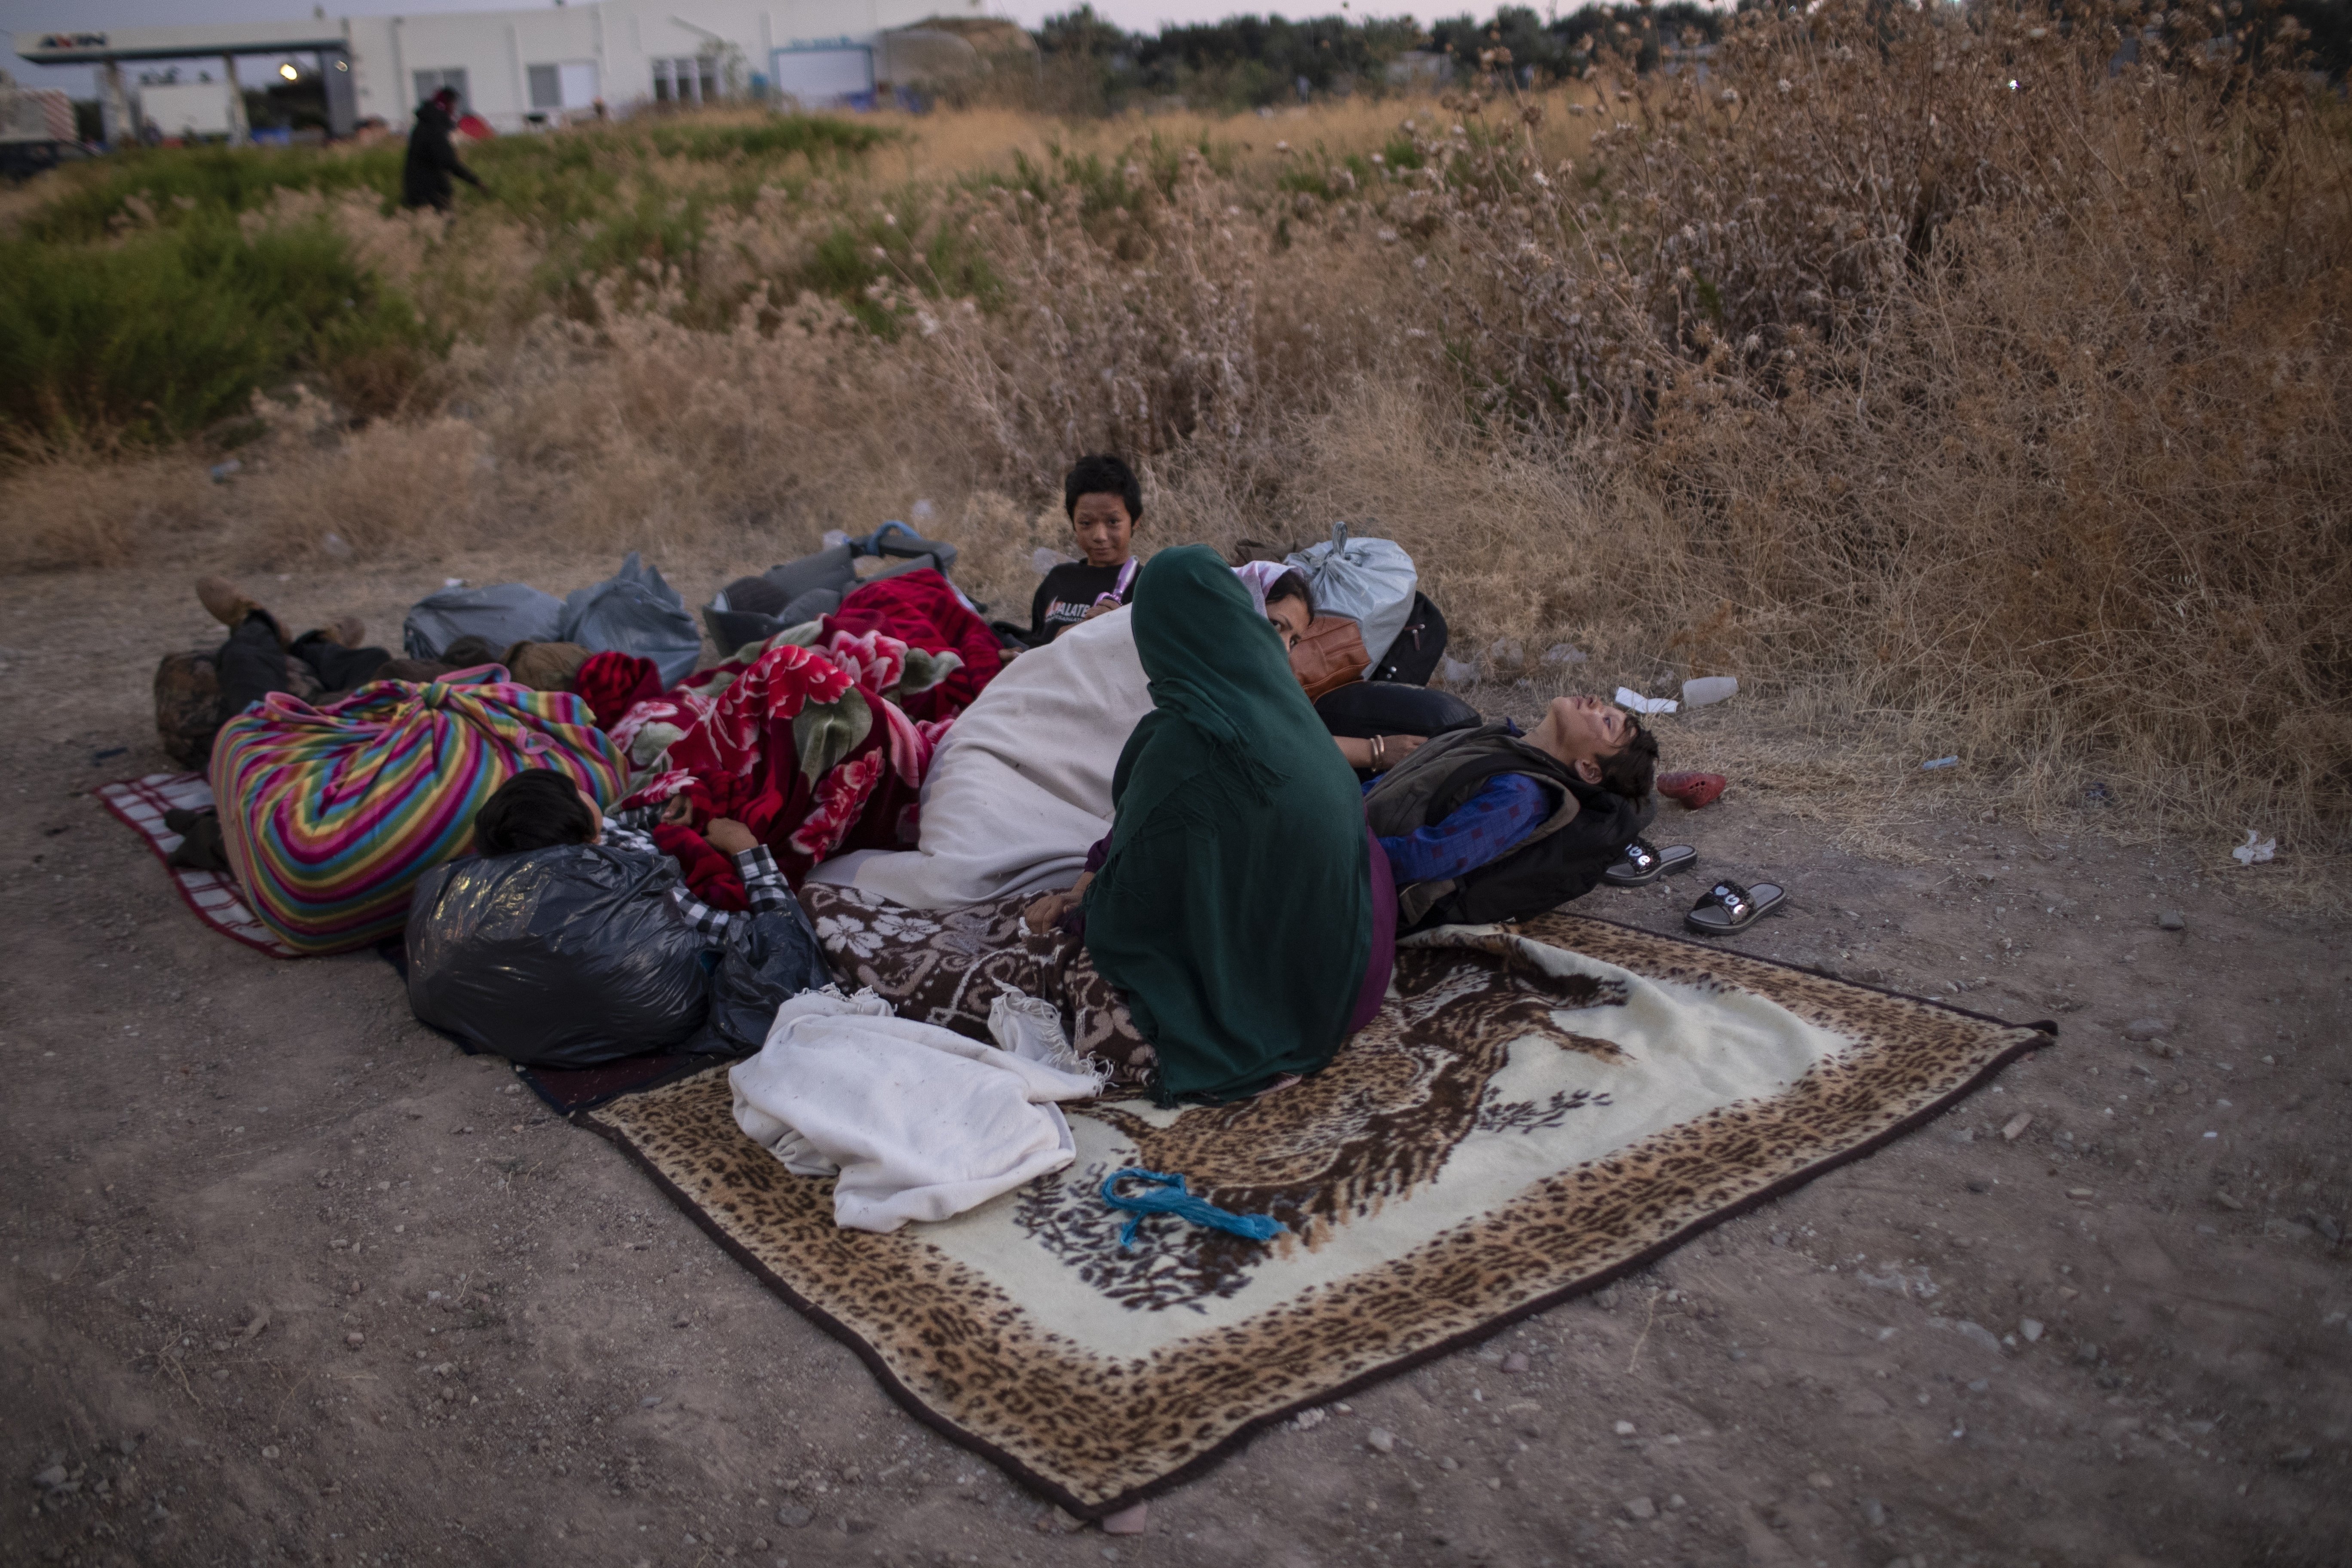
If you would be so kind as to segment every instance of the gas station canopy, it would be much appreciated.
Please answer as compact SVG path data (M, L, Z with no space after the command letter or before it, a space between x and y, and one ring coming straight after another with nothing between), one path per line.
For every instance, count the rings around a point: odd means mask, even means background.
M215 24L181 26L26 31L14 35L16 53L31 63L44 65L101 64L111 61L184 58L228 54L273 54L345 49L350 44L341 21L305 20L286 22Z

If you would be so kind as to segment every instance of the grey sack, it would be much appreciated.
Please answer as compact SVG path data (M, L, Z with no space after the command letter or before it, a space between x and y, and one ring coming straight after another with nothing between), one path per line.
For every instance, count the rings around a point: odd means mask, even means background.
M680 595L667 584L657 569L645 564L637 552L631 552L615 576L571 594L564 603L562 619L555 639L576 643L594 652L617 651L650 658L657 667L665 689L674 688L696 668L703 645L700 634Z
M404 652L411 658L437 662L445 649L463 637L477 636L494 648L505 649L520 641L557 641L566 607L563 601L525 584L510 583L478 588L446 589L421 600L409 610L404 623Z

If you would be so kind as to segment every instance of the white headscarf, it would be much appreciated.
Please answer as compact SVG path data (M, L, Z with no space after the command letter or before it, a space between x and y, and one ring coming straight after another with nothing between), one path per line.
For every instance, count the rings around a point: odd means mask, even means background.
M1295 569L1286 563L1257 561L1234 567L1234 573L1250 593L1258 614L1263 618L1267 613L1267 594L1272 585L1283 576Z

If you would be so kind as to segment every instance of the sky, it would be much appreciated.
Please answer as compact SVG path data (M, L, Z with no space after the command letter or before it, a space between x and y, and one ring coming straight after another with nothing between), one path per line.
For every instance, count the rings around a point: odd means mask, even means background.
M183 25L299 18L312 9L306 0L0 0L0 31L35 33L62 29ZM1093 0L1097 13L1132 31L1155 31L1163 24L1210 21L1238 14L1268 12L1299 17L1327 15L1340 9L1340 0L1308 0L1288 5L1263 0ZM522 0L330 0L324 8L330 16L532 8ZM79 97L95 96L92 68L40 68L23 61L11 52L0 63L21 86L63 88ZM1492 11L1493 0L1475 5L1464 1L1350 0L1349 15L1417 16L1423 22L1471 10ZM1079 0L991 0L985 9L1034 28L1046 15L1074 9ZM240 78L249 85L257 82L273 64L256 58L240 63ZM940 9L962 12L949 0Z

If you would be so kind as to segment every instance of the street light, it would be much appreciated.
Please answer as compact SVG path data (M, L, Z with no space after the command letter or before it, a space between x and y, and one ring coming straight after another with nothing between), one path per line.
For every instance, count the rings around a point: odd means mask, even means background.
M279 65L278 74L289 83L299 79L299 72L297 67L289 61Z

